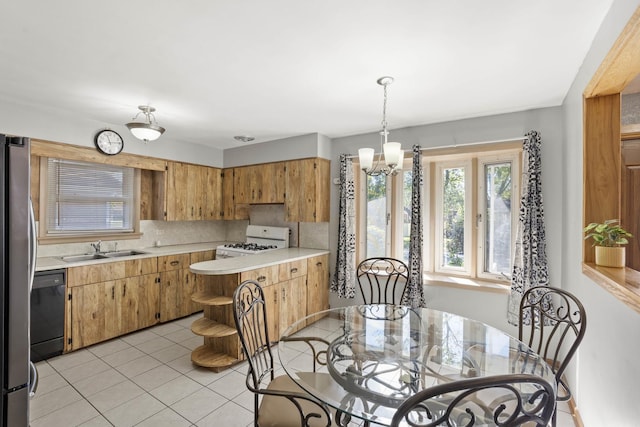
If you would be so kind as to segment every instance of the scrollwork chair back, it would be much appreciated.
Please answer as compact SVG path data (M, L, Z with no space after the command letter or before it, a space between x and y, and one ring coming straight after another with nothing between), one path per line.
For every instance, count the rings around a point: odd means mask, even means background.
M234 318L239 339L249 366L246 381L247 388L254 393L254 425L262 427L291 427L295 426L312 427L330 427L331 417L328 409L325 405L306 393L286 375L275 377L273 355L270 345L268 330L266 305L264 292L259 283L248 280L241 283L235 291L233 298Z
M511 374L498 376L476 378L445 383L427 388L411 397L401 404L392 419L391 426L431 427L438 426L494 426L512 427L526 424L541 427L547 426L555 408L555 391L553 386L539 376L528 374Z
M365 304L401 304L406 288L408 277L408 266L402 261L397 259L385 257L375 257L366 259L359 264L356 272L360 290Z

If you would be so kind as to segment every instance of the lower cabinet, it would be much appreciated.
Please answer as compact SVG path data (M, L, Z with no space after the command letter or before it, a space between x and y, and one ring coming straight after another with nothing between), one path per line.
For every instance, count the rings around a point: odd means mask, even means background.
M328 309L328 254L239 273L220 275L198 275L198 290L193 296L194 301L204 305L203 317L192 324L191 328L194 333L203 337L203 345L194 350L191 357L193 364L219 370L235 364L243 358L233 315L233 293L239 284L247 280L253 280L259 283L263 290L265 297L269 341L277 342L283 331L294 323L307 315L309 308Z
M159 323L183 317L202 310L202 305L192 301L192 295L196 292L198 278L188 270L191 263L214 259L214 250L174 255L144 258L68 268L66 273L71 277L67 282L67 303L65 318L65 351L75 350Z

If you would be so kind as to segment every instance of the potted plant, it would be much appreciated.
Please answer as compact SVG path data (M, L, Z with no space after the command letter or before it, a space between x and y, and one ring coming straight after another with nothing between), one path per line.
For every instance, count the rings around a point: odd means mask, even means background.
M585 239L592 238L595 249L595 259L596 265L608 267L624 267L626 263L625 260L625 245L629 243L628 238L633 237L632 235L621 227L618 219L612 219L599 223L592 223L583 228L586 234Z

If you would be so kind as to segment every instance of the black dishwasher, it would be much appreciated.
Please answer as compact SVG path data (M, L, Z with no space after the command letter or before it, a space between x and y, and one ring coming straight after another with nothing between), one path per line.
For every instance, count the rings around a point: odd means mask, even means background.
M31 361L35 362L43 360L62 353L63 349L65 293L65 269L38 272L35 273L31 295L30 312L30 327Z

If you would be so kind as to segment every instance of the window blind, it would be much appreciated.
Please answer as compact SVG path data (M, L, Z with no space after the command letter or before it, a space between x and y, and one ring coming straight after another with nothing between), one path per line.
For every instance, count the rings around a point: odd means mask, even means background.
M47 234L67 234L107 232L133 232L134 208L134 169L125 167L48 158L47 179Z

